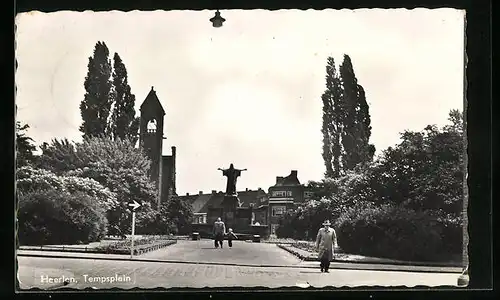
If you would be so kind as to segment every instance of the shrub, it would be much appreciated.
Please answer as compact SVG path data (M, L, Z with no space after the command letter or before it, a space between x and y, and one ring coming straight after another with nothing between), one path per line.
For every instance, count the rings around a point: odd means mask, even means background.
M72 194L52 189L34 191L26 193L20 193L18 196L18 238L21 245L68 244L72 244L87 243L97 241L104 237L106 233L107 221L104 210L100 204L92 198L84 193L78 192Z
M62 193L68 192L73 193L81 192L97 200L105 209L109 209L117 205L116 195L108 189L96 181L90 178L83 178L69 174L63 175L58 175L48 170L34 168L30 166L26 166L18 169L16 174L17 178L16 184L17 186L17 190L23 193L27 193L35 191L46 190L57 190Z
M461 232L457 236L457 230L453 230L453 226L447 227L445 221L428 212L418 212L397 206L385 205L380 206L368 205L360 205L347 211L336 222L339 246L347 253L414 261L440 261L449 259L451 254L460 254L461 248ZM458 250L458 253L449 252Z
M318 231L322 226L322 223L327 219L332 221L339 217L342 211L347 209L346 201L343 200L336 196L332 196L331 198L324 197L318 200L314 199L308 201L294 211L288 212L281 217L279 222L279 226L276 232L278 238L289 238L307 240L314 240Z

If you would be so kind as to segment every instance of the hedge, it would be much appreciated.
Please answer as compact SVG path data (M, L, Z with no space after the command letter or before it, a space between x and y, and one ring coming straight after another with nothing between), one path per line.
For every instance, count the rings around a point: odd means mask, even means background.
M21 245L71 244L84 244L101 240L106 234L107 223L104 208L91 197L81 192L71 194L53 189L22 193L18 194L18 210L17 214L18 222L18 238Z
M401 260L420 261L449 261L452 256L461 254L462 244L462 229L459 225L442 218L438 218L432 213L423 211L419 212L396 206L385 205L377 207L352 208L345 213L336 221L337 234L339 246L347 253Z

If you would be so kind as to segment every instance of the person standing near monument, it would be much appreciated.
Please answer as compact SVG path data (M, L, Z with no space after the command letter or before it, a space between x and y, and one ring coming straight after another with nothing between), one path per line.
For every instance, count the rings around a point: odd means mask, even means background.
M337 237L334 229L330 227L331 225L330 221L326 220L322 225L325 227L319 229L316 240L316 247L318 251L318 256L320 263L321 272L329 273L330 262L333 258L334 250L334 246L337 245Z
M224 236L226 231L224 222L220 219L220 216L214 224L214 231L213 229L214 236L214 240L215 248L218 248L219 244L221 248L223 248L223 244Z

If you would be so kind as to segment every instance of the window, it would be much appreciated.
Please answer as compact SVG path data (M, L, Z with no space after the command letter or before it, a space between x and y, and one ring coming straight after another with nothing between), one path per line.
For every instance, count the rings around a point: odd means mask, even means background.
M273 191L272 194L273 197L284 197L286 194L286 192L284 191Z
M147 131L150 132L156 132L157 127L157 123L155 119L151 119L147 124Z
M284 206L273 206L272 209L272 216L279 216L284 214L286 210L286 207Z
M314 192L308 191L304 192L305 199L306 198L311 198L314 194Z
M199 215L195 215L194 218L194 222L200 224L206 224L207 222L207 215L205 214L201 214Z

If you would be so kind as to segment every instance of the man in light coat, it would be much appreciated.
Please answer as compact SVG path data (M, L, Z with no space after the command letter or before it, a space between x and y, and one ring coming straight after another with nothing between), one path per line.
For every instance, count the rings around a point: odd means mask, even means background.
M337 239L336 234L334 229L330 227L331 225L330 221L326 220L322 225L325 227L319 229L316 240L316 247L318 251L318 256L320 263L321 272L329 273L330 262L333 258L334 248L337 244Z
M224 236L226 232L226 230L224 222L222 222L220 216L214 224L214 228L213 232L214 236L215 248L218 248L219 244L221 248L223 248L223 244Z

